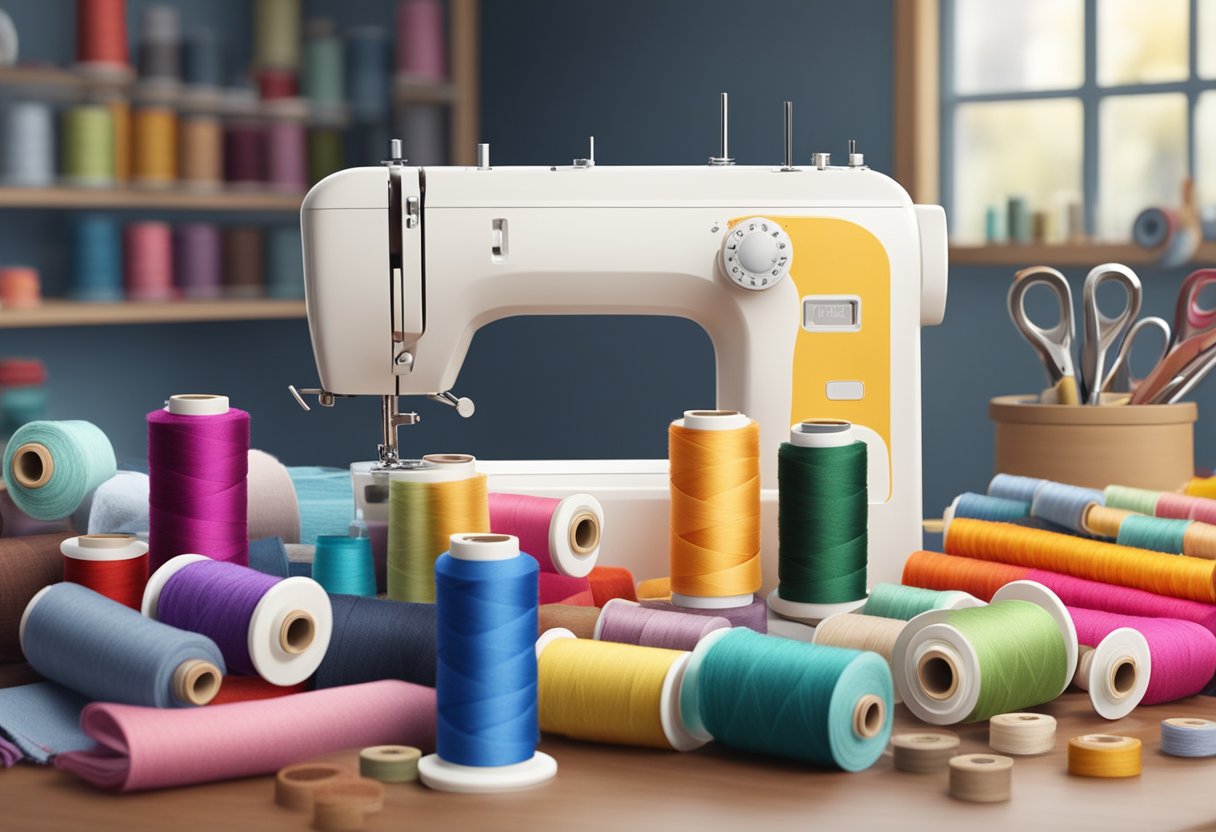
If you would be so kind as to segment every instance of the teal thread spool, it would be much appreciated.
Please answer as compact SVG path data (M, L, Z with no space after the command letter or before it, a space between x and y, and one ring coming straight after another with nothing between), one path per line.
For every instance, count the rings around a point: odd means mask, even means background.
M346 85L344 45L332 20L318 18L307 22L307 38L304 44L303 91L312 106L323 111L339 110L344 105Z
M815 765L859 772L873 764L884 751L891 732L894 693L888 664L876 653L811 644L757 634L746 627L712 632L694 649L681 690L681 713L691 733L704 741L711 739L732 748L778 756Z
M900 695L913 714L925 722L941 725L980 721L1000 713L1019 711L1055 699L1071 682L1078 662L1078 645L1075 627L1066 607L1050 589L1030 581L1017 581L1000 588L988 606L967 609L930 611L914 618L900 635L895 646L895 682Z
M312 576L328 593L371 597L376 594L376 586L373 557L370 538L362 538L334 535L318 535L316 539Z
M1163 552L1171 554L1182 554L1184 550L1184 540L1188 529L1194 521L1190 520L1162 518L1133 514L1124 518L1120 524L1116 542L1120 545Z
M1154 516L1161 492L1144 489L1113 485L1109 485L1104 491L1104 505L1108 507L1129 510L1139 514Z
M861 610L862 614L867 615L908 621L922 613L937 610L961 609L979 606L983 606L983 602L968 593L959 591L938 591L887 583L874 585L865 605Z
M767 599L772 610L780 615L798 620L819 620L833 614L855 610L865 602L868 541L867 455L865 442L856 440L851 423L833 420L805 421L791 427L790 442L781 444L778 454L779 508L779 586Z
M55 520L72 514L89 493L114 475L117 470L113 447L102 430L88 421L37 421L26 424L15 432L5 450L3 476L10 495L22 512L37 520Z

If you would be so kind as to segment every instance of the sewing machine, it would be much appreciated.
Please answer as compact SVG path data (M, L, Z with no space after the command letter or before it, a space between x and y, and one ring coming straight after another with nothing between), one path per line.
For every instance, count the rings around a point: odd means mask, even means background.
M809 165L794 165L788 103L784 165L736 166L729 159L724 96L720 153L706 165L683 167L600 167L589 157L553 167L492 167L484 144L476 167L416 168L400 158L399 142L385 165L339 171L313 186L301 208L308 319L321 387L292 393L314 393L325 406L344 396L375 395L383 399L379 461L352 465L357 503L368 520L386 517L386 477L409 462L399 457L396 429L418 419L398 406L399 396L427 396L452 405L462 417L473 415L473 403L451 391L475 331L493 320L520 314L646 314L683 316L699 322L713 341L717 365L717 407L747 413L761 425L765 589L776 584L776 459L792 423L811 418L849 419L868 444L871 581L897 579L904 556L921 545L920 327L941 322L946 298L947 241L944 214L939 206L915 206L897 182L867 167L853 145L842 167L818 152ZM600 562L630 567L639 578L666 574L667 504L666 461L479 462L493 489L552 495L588 490L604 502L606 528Z

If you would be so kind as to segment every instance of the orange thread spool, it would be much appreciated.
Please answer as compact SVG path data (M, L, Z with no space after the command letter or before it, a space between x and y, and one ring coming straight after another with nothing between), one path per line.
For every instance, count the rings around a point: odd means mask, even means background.
M1161 595L1209 603L1216 601L1216 561L1168 554L1007 524L957 518L949 526L945 541L945 551L950 554L1057 572L1075 577L1143 590Z
M135 183L148 186L163 187L174 184L177 173L177 119L173 110L157 107L145 107L135 113L133 127L134 151L132 159L132 173Z
M1009 583L1026 578L1027 570L1022 567L961 557L949 556L934 552L919 551L910 555L905 562L901 579L903 585L944 591L962 589L983 600L989 600L997 590Z
M39 273L35 268L23 266L0 267L0 307L12 309L38 307L41 301Z
M708 598L750 595L761 587L760 530L759 426L740 414L723 411L687 411L684 419L671 424L669 431L670 484L671 497L670 534L671 589L674 595ZM702 429L715 421L725 426L736 425L745 420L745 426Z
M622 598L636 602L637 598L633 575L629 570L621 567L596 566L587 577L593 595L595 606L599 607L613 598Z

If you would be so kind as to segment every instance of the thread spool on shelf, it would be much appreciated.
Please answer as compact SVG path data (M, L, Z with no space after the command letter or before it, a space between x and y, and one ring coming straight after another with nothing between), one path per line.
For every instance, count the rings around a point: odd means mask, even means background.
M121 235L117 221L107 217L86 216L76 219L72 224L71 263L68 282L68 297L73 300L87 302L119 302L123 296L123 257Z
M211 116L194 115L180 119L180 178L183 186L193 189L206 190L216 190L222 186L224 175L224 133L220 120Z
M992 754L970 754L953 757L949 762L950 777L949 782L949 794L956 799L968 802L988 803L1008 801L1011 797L1013 760L1009 757Z
M250 227L228 227L223 230L223 273L224 293L229 296L247 298L256 297L264 294L263 271L265 260L262 229Z
M213 298L221 295L223 280L221 261L221 238L219 228L212 223L192 222L177 226L173 249L175 262L174 271L176 286L185 298Z
M15 309L35 308L41 305L41 283L39 273L35 268L24 266L0 266L0 308Z
M596 567L603 524L603 510L598 500L589 494L579 493L561 499L512 494L488 494L488 504L491 532L516 535L520 540L521 550L537 559L542 571L554 572L571 577L585 577Z
M135 112L132 128L134 148L132 170L132 177L135 184L147 187L162 188L171 186L175 182L178 169L177 152L178 148L177 121L175 111L160 107L141 107Z
M1216 722L1204 719L1192 718L1167 718L1161 722L1160 728L1161 748L1162 753L1172 756L1183 757L1207 757L1216 756Z
M1070 774L1098 778L1118 778L1139 776L1141 772L1141 753L1142 745L1139 739L1109 734L1091 734L1070 739L1068 747L1068 769Z
M31 517L41 520L52 520L67 517L79 506L87 494L114 475L117 469L113 448L105 434L97 426L85 421L30 422L15 432L5 450L4 463L4 478L9 494L20 510Z
M173 296L173 243L171 226L164 222L139 222L129 224L125 229L126 255L125 283L129 297L133 300L150 301L170 300Z
M148 545L129 534L91 534L67 539L60 545L64 558L64 581L82 585L118 603L136 610L140 609L143 593L148 577Z
M111 108L100 104L87 104L71 107L63 113L63 176L70 185L81 187L104 187L113 185L115 181L115 127Z
M31 187L48 186L54 184L56 176L54 153L56 147L53 112L49 104L42 101L13 101L4 108L4 140L0 145L3 161L1 177L6 185Z
M98 74L119 75L129 75L130 69L128 61L125 0L76 0L76 54L77 68Z

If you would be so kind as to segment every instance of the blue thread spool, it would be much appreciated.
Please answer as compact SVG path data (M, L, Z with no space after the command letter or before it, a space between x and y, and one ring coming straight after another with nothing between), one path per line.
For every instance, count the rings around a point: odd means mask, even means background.
M1054 482L1045 482L1037 489L1032 505L1032 515L1036 517L1077 532L1086 532L1085 518L1091 505L1104 505L1104 496L1102 492L1091 489Z
M321 111L340 109L344 103L346 82L344 45L332 21L325 19L314 19L307 23L307 39L304 46L303 91L312 106Z
M270 297L290 299L304 299L304 287L302 247L299 224L288 227L272 228L266 235L266 255L267 293Z
M1207 757L1216 756L1216 722L1204 719L1192 718L1170 718L1161 721L1161 750L1164 754L1181 757Z
M391 42L387 30L377 26L356 26L347 31L347 76L352 117L360 121L374 121L382 119L388 107L391 66Z
M4 184L18 186L48 186L54 184L56 176L54 155L56 146L52 110L49 104L39 101L18 101L8 105L5 111L4 135L0 147L3 162L0 174Z
M516 536L490 534L454 534L449 552L440 556L435 565L438 658L436 680L437 706L436 753L420 760L419 772L422 783L440 791L493 792L530 787L553 778L558 767L551 756L534 750L538 738L536 641L539 567L533 558L520 554Z
M118 222L111 217L95 216L81 216L72 223L71 236L71 266L69 274L67 294L71 300L86 302L117 302L123 300L122 251L121 235Z
M117 469L113 446L100 428L86 421L39 421L26 424L16 431L5 450L3 476L9 492L17 506L27 515L37 520L55 520L72 514L89 493L114 475Z
M966 492L956 497L947 511L953 517L958 517L999 522L1008 522L1027 517L1031 514L1031 504L1021 501Z
M370 538L357 538L335 535L321 535L317 537L311 576L331 594L363 596L368 597L377 594L371 543Z
M334 623L330 646L314 677L315 687L319 689L358 684L385 679L396 679L430 687L435 687L437 638L435 605L346 595L331 595Z
M991 481L987 491L988 495L998 497L1032 503L1039 488L1048 481L1042 479L1004 474L996 474Z

